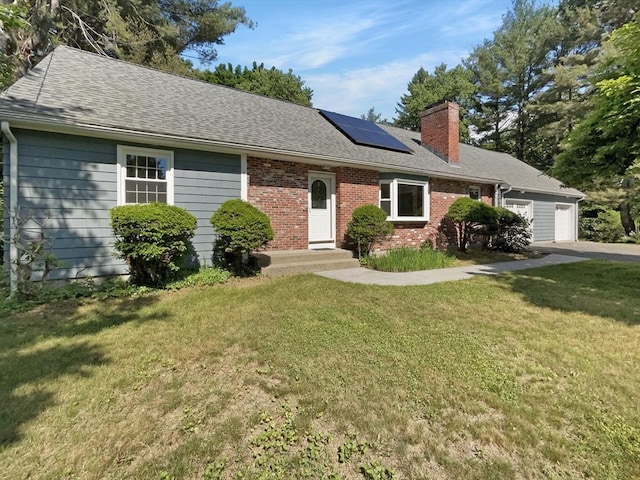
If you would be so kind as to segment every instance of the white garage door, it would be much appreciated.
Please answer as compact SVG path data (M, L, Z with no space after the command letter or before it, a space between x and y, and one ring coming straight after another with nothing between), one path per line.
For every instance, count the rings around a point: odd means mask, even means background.
M570 241L574 240L574 224L573 205L567 204L555 204L555 241Z
M515 201L510 199L505 201L505 208L525 218L530 221L532 220L531 207L531 202L525 201Z
M533 224L532 203L531 201L519 200L506 199L504 204L506 209L511 211L523 217L529 221L529 228L531 235L532 240L536 240L533 237Z

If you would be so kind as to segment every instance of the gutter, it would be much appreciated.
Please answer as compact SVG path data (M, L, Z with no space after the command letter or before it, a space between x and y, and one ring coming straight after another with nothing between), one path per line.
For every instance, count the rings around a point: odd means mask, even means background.
M6 136L10 143L9 162L10 160L9 186L10 190L9 211L9 218L10 232L9 243L10 247L9 251L10 267L10 291L13 295L17 290L17 273L15 268L18 258L17 245L15 244L16 232L16 224L12 215L17 215L18 207L18 145L17 140L10 128L9 122L1 121L0 128L2 133Z
M245 154L258 156L267 155L274 159L307 163L315 162L329 166L354 166L376 170L382 172L400 172L436 178L451 179L457 179L488 184L494 183L501 179L461 175L456 172L451 174L445 172L408 168L400 164L382 164L375 162L349 159L305 152L220 141L209 140L166 134L124 129L115 127L66 122L55 119L34 118L32 114L4 111L0 107L0 114L6 116L10 115L14 124L21 128L96 137L150 144L161 146L189 148L199 150L209 151L213 150L235 154Z

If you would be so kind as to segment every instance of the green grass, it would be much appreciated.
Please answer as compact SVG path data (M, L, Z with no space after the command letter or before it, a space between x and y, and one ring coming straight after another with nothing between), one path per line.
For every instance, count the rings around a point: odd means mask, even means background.
M377 270L391 272L404 272L426 270L451 267L456 261L455 257L446 253L429 249L416 249L404 247L390 250L381 255L368 257L366 265L371 268Z
M101 283L96 283L91 279L83 280L61 286L44 284L46 285L29 297L18 294L8 298L10 293L8 278L0 280L0 318L13 314L26 311L37 306L57 301L72 299L92 299L103 300L115 298L132 297L162 290L177 290L190 287L206 287L224 283L231 278L231 273L221 268L215 267L202 267L196 270L182 270L177 277L169 281L166 285L156 288L133 285L119 278L110 278Z
M2 478L304 478L552 478L640 478L640 294L640 265L591 261L430 286L383 287L346 284L311 275L276 279L248 279L217 286L82 303L72 299L57 302L0 320L0 459Z

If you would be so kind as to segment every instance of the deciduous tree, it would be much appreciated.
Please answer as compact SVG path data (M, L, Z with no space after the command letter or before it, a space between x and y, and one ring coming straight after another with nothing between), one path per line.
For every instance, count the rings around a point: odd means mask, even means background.
M593 81L595 88L592 110L569 135L563 145L565 150L557 157L554 173L568 183L579 187L588 188L604 181L610 187L619 189L621 194L620 209L622 224L627 234L635 231L634 210L639 195L637 174L640 169L640 14L636 14L633 21L614 31L604 46Z
M313 90L305 85L305 83L299 76L295 75L291 69L286 73L274 67L268 69L262 64L254 62L251 69L239 65L223 64L218 65L213 71L203 71L197 72L197 76L201 79L209 82L223 85L242 90L307 106L312 106Z

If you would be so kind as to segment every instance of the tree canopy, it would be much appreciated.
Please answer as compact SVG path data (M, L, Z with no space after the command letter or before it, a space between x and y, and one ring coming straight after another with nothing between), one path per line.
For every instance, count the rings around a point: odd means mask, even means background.
M420 130L420 113L429 105L447 100L456 102L461 106L463 125L466 119L464 108L475 89L470 80L469 72L460 65L448 70L446 64L441 64L435 68L432 74L422 68L414 75L407 88L409 93L402 96L396 110L398 116L394 122L397 126L414 130ZM468 139L468 129L462 127L460 131L462 140Z
M209 82L224 85L241 90L259 94L307 106L312 106L313 90L305 85L304 81L298 76L293 73L291 69L286 73L274 67L268 69L262 64L254 62L251 69L238 65L234 67L232 64L220 64L212 71L200 71L196 73L196 77Z
M273 67L269 69L254 62L252 69L221 64L212 71L195 69L191 61L185 58L184 54L196 53L202 65L207 66L217 58L217 48L240 26L254 28L254 23L247 16L244 8L234 6L229 2L222 3L215 0L19 0L11 4L0 4L0 88L8 86L60 43L162 70L305 105L311 106L312 90L304 85L304 81L290 70L286 73Z
M58 44L64 44L173 72L185 74L191 70L191 63L179 56L188 50L196 52L202 62L207 63L217 59L217 46L224 44L224 38L235 31L240 24L253 29L254 24L246 15L245 8L232 6L230 2L220 3L216 0L21 0L11 5L0 5L0 17L3 21L0 36L4 69L14 71L14 77L19 77ZM4 21L8 16L13 20L8 23Z
M605 45L592 78L594 90L590 111L563 142L564 151L559 154L553 172L568 183L582 188L608 192L609 199L613 198L621 213L622 224L627 234L635 230L634 214L640 213L640 137L640 14L636 14L634 20L613 31Z

